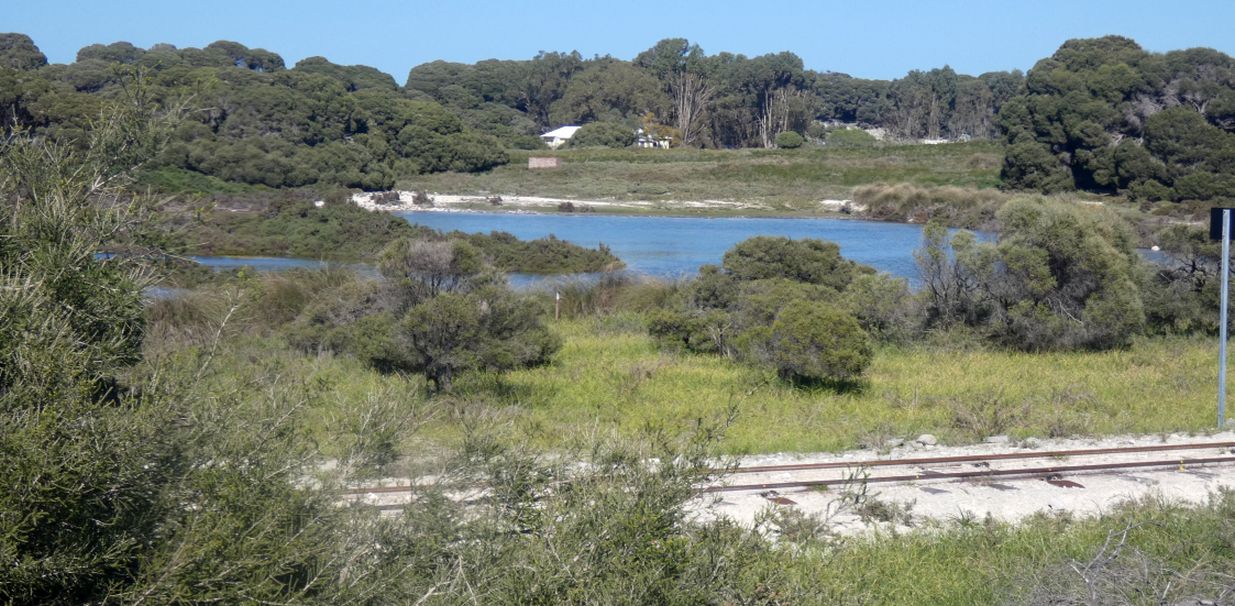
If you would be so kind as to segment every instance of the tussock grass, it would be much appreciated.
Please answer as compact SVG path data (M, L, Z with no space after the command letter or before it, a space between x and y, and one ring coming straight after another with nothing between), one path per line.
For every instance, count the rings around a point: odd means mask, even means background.
M721 447L731 453L839 450L865 445L880 446L887 438L933 433L945 442L966 443L1001 433L1016 438L1209 430L1213 422L1214 356L1208 339L1143 339L1127 350L1097 353L1029 354L979 349L952 351L936 347L885 347L878 351L861 388L845 393L789 387L769 373L713 356L663 352L631 322L597 319L561 322L557 326L566 342L554 365L502 375L473 374L458 385L460 398L503 408L522 433L548 446L565 436L599 426L629 434L651 425L682 430L736 405L739 415Z

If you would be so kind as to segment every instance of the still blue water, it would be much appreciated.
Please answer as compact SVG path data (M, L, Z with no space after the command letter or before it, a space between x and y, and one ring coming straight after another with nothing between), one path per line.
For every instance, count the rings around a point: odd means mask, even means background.
M918 275L912 252L921 245L922 226L846 219L784 218L715 218L634 216L458 212L408 212L399 214L410 222L439 230L484 233L495 230L509 232L522 239L533 239L551 235L587 247L605 244L635 273L661 277L675 277L694 274L702 264L719 264L725 251L745 239L760 235L823 239L838 243L843 256L915 282Z

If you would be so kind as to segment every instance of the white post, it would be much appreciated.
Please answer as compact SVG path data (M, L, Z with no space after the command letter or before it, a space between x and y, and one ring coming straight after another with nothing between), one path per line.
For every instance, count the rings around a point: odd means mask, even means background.
M1231 209L1222 209L1222 239L1220 317L1220 345L1218 407L1218 426L1220 430L1225 428L1226 380L1228 328L1228 299L1231 225Z

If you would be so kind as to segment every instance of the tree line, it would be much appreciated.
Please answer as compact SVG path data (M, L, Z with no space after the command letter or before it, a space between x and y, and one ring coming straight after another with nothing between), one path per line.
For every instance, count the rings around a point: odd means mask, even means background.
M1024 94L1009 101L998 116L1006 145L1002 177L1006 186L1051 192L1073 190L1128 194L1131 198L1152 201L1208 200L1235 197L1235 59L1213 49L1198 48L1161 53L1149 53L1127 37L1109 37L1066 41L1055 54L1038 62L1028 73Z
M528 60L487 60L469 64L435 61L412 67L403 86L372 67L337 65L321 57L310 57L288 68L279 54L226 41L182 50L163 43L144 50L125 42L84 47L72 64L52 65L27 35L0 34L0 108L7 131L15 125L57 138L82 140L103 104L121 93L138 71L144 75L154 100L165 103L187 98L200 109L179 127L168 147L149 169L205 175L227 181L281 188L321 184L371 189L391 188L397 176L443 171L482 171L508 162L507 149L540 149L539 133L562 124L585 124L578 145L627 146L637 126L688 147L796 147L804 142L845 144L856 131L834 128L841 124L882 130L893 140L1002 138L1006 148L1001 180L1005 187L1050 192L1074 190L1124 194L1139 200L1213 200L1235 196L1235 64L1228 54L1201 48L1152 54L1123 36L1070 40L1024 75L1016 70L963 76L948 67L911 72L896 80L874 80L806 69L800 57L788 51L751 57L725 52L710 54L684 38L664 39L628 61L606 56L587 59L576 52L542 52Z
M822 141L830 124L842 122L881 128L898 138L995 137L995 117L1003 102L1020 90L1024 77L1017 71L965 76L945 67L891 81L858 79L842 74L807 70L800 58L789 51L752 57L724 52L710 55L685 39L665 39L628 62L608 56L585 59L579 53L543 52L528 60L491 60L465 64L436 61L413 67L401 88L392 77L368 66L340 66L315 56L288 67L277 53L222 40L198 49L160 44L144 50L126 42L83 47L72 64L50 64L28 35L4 34L0 36L0 108L8 129L15 123L57 137L81 136L106 100L116 97L136 70L145 74L158 101L188 98L200 110L181 126L157 165L214 176L229 181L285 188L320 183L374 189L389 187L396 176L428 172L483 170L507 162L504 149L540 149L539 133L562 124L601 123L627 131L642 125L683 145L703 147L775 147L777 134L789 132Z
M886 130L892 137L907 139L930 138L991 137L996 134L995 117L1003 103L1022 89L1023 76L1019 71L993 72L976 77L958 74L949 67L908 73L904 78L890 81L855 78L845 74L805 69L802 59L790 51L750 57L726 52L710 54L684 38L663 39L628 62L608 56L585 59L579 53L542 52L530 60L490 60L469 64L435 61L411 68L404 89L408 95L432 99L459 112L467 122L483 129L500 122L505 129L530 133L564 124L607 122L652 128L684 145L700 147L774 147L777 134L790 131L822 141L830 123L852 123Z

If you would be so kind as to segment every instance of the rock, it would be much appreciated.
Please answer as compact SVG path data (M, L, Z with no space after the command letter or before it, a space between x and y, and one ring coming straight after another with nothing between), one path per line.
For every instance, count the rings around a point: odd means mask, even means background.
M1022 447L1032 449L1040 448L1042 444L1040 440L1036 438L1031 437L1025 439L1021 444Z
M895 448L904 445L905 441L899 438L890 438L884 442L884 446L888 448Z
M922 434L914 441L925 446L935 446L938 442L937 438L931 434Z
M1004 435L996 435L994 436L990 436L984 439L984 442L990 444L1007 444L1009 440L1008 436Z

